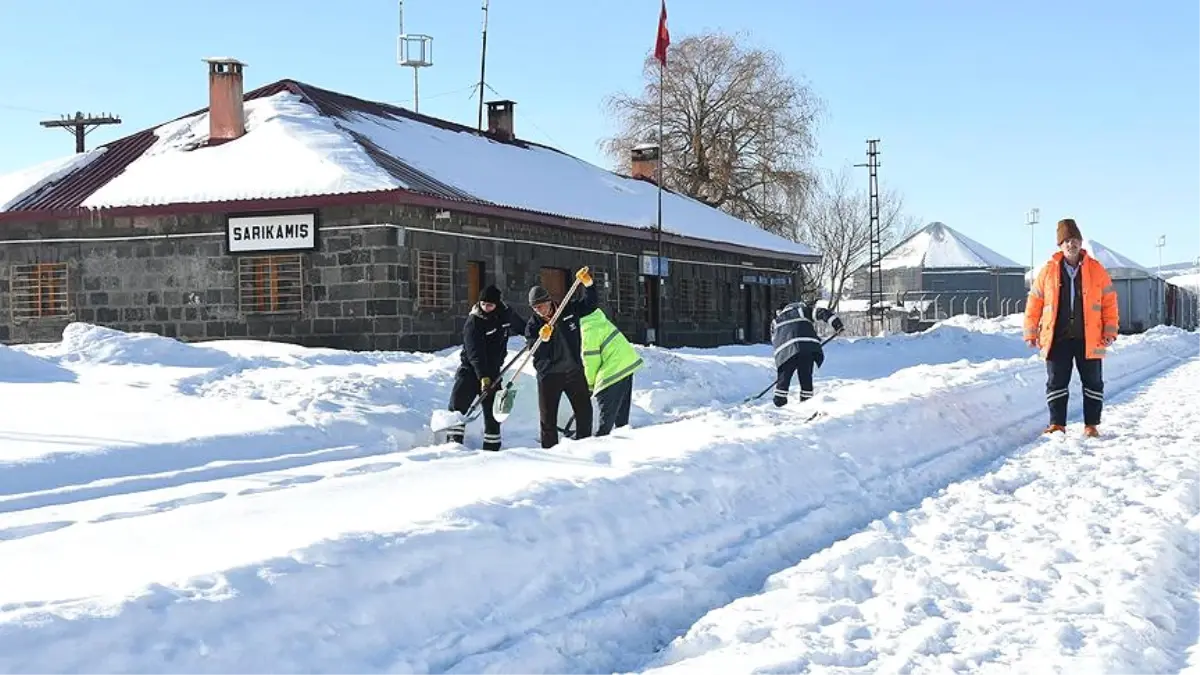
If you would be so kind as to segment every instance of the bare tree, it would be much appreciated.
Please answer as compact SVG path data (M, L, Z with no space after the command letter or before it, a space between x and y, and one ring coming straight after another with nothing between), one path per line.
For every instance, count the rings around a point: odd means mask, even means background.
M863 176L846 167L838 172L824 172L796 217L800 224L799 240L818 250L823 255L814 277L829 291L831 308L835 309L853 272L868 261L870 253L870 224L869 195ZM881 187L879 196L881 244L884 251L919 228L919 219L905 212L903 195Z
M794 223L789 212L789 195L805 190L810 180L809 163L816 149L815 128L822 104L810 88L789 75L777 53L746 47L737 36L717 33L689 36L672 45L663 79L663 132L662 149L664 185L773 232L794 238ZM657 142L659 115L659 63L649 56L644 67L645 85L640 97L622 93L607 98L607 109L618 121L618 133L600 143L604 151L616 160L618 168L628 172L630 149L641 142Z

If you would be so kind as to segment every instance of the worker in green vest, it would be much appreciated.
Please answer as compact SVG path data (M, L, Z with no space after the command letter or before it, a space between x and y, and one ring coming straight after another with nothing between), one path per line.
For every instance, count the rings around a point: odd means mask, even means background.
M628 426L633 388L633 374L644 366L644 362L622 333L597 307L580 319L581 347L585 377L590 391L597 401L599 410L599 418L596 436L605 436L615 427Z

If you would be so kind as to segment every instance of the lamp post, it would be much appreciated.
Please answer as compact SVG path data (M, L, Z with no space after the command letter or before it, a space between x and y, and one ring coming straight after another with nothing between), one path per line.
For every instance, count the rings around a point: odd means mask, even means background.
M1165 235L1160 235L1155 246L1158 248L1158 264L1157 275L1160 279L1162 276L1161 272L1162 264L1162 254L1166 239Z
M1036 269L1035 250L1035 226L1039 223L1040 208L1033 208L1026 213L1027 223L1030 228L1031 240L1031 263L1030 268L1031 272Z

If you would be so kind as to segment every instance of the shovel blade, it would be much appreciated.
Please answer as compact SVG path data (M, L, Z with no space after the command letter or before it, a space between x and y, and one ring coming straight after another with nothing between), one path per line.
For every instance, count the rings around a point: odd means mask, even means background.
M506 385L504 389L494 397L492 410L494 418L499 422L503 422L510 416L514 408L518 390L511 382Z

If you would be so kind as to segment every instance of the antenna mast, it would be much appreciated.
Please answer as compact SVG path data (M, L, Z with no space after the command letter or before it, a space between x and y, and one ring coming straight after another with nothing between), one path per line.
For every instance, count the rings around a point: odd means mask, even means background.
M483 131L483 119L485 76L487 41L488 15L488 10L489 0L484 0L482 6L483 18L481 60L480 79L478 84L479 92L479 98L477 126L479 131Z
M403 0L398 0L399 20L399 34L397 40L397 62L403 67L411 67L413 71L413 112L419 112L419 72L420 68L432 66L432 37L424 34L408 34L404 32L403 11Z

